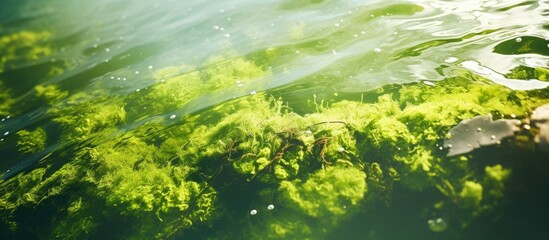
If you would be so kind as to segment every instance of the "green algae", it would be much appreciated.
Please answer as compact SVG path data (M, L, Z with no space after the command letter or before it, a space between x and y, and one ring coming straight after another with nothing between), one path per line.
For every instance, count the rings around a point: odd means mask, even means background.
M45 130L42 128L38 128L32 131L22 130L17 133L19 139L17 143L18 150L22 153L36 153L44 149L46 145L47 138Z
M6 117L18 112L12 108L16 102L15 98L16 98L15 90L11 87L17 84L11 81L6 75L6 72L17 66L27 62L38 60L51 55L53 51L51 47L48 45L47 40L51 37L52 33L45 31L38 32L28 31L22 31L0 36L0 116Z
M533 109L549 100L538 92L513 91L500 86L487 84L487 79L467 74L446 79L433 86L420 83L386 87L371 93L374 97L367 101L343 100L306 105L306 111L296 113L283 98L274 97L267 93L257 93L225 102L200 112L180 117L181 124L169 125L166 119L157 119L133 128L123 128L132 120L179 109L201 94L226 88L238 82L247 83L270 74L264 67L244 58L213 58L208 61L213 67L202 70L187 66L162 69L156 72L156 83L146 91L131 94L126 97L110 97L102 90L69 94L53 85L35 87L35 94L52 106L47 111L65 143L83 143L72 153L62 152L47 156L39 166L3 182L4 194L0 199L2 220L15 233L29 230L17 213L23 209L34 211L51 208L63 212L52 220L49 236L72 239L87 238L108 227L112 220L129 223L131 231L116 233L127 239L160 239L191 236L199 229L213 229L218 220L242 219L242 211L233 209L237 203L225 198L233 188L245 188L249 195L239 196L261 202L277 202L274 210L260 210L257 216L247 216L248 221L260 220L231 233L224 229L215 230L210 237L218 239L247 236L251 238L290 239L324 238L345 219L380 201L389 202L394 185L414 191L436 191L442 199L432 211L460 209L454 220L464 227L474 218L490 211L504 195L505 182L513 172L499 164L484 167L484 171L475 172L475 154L445 158L442 143L448 130L463 120L479 115L491 114L497 117L513 115L520 119ZM49 132L39 129L18 131L20 153L35 153L44 149ZM187 69L184 74L178 74L181 68Z

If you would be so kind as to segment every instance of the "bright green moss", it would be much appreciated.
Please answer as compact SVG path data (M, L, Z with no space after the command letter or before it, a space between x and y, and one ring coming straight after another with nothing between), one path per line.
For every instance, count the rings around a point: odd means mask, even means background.
M101 90L70 95L53 85L35 87L36 95L52 106L47 112L60 130L63 143L76 145L74 152L54 153L64 161L46 158L39 168L16 176L5 183L9 193L0 198L0 205L8 214L22 207L35 208L55 207L65 209L52 223L57 227L49 236L63 238L80 238L101 228L104 218L129 223L130 233L124 233L125 238L163 239L186 234L194 229L218 228L210 225L220 217L237 222L249 220L251 226L243 226L242 230L220 229L218 238L241 237L279 239L322 239L343 219L376 201L385 201L389 205L393 185L414 191L436 192L440 197L437 211L450 211L457 206L464 214L473 216L492 207L504 194L504 183L511 171L496 164L476 173L475 153L462 158L446 158L441 144L445 133L462 120L485 114L522 116L539 104L548 101L522 91L514 91L473 78L457 77L438 82L435 87L422 84L412 84L380 90L368 103L346 100L303 107L302 114L295 113L282 98L274 98L263 92L224 102L200 112L171 119L156 118L138 126L125 126L137 119L146 119L151 114L162 114L181 108L203 94L254 83L256 79L269 76L269 72L245 58L211 58L209 68L199 70L191 68L168 68L157 72L157 84L125 97L113 97ZM18 147L23 154L42 150L45 142L45 130L20 131ZM242 217L241 209L234 207L246 199L277 204L276 209L263 215ZM238 200L222 198L230 195L234 187L249 195L238 196ZM70 198L71 191L78 191L80 198ZM5 216L4 222L13 221ZM65 204L58 199L67 199Z
M486 174L484 178L483 185L487 187L486 194L496 199L503 197L504 183L509 177L511 173L511 169L505 169L499 164L492 166L486 166L485 170L485 174Z
M68 92L66 91L59 90L59 88L55 85L49 85L45 86L41 85L37 85L35 88L36 93L37 97L38 97L44 100L49 104L53 104L60 101L61 100L68 96Z
M9 116L11 113L10 109L11 109L13 104L17 101L14 100L11 95L10 90L5 87L2 81L0 81L0 116L2 117Z
M51 33L45 31L41 32L22 31L7 35L0 36L0 73L12 62L35 60L50 55L52 51L51 48L43 43L51 37Z
M211 94L231 87L236 89L252 83L257 79L269 77L270 73L264 70L253 62L240 57L229 58L221 57L213 57L204 63L208 68L198 70L190 66L170 67L159 70L155 73L156 83L148 89L130 95L127 100L126 110L129 112L131 119L141 117L147 114L162 114L182 107L206 93Z
M36 153L44 149L46 144L47 138L46 131L42 128L38 128L32 131L24 130L17 132L18 139L17 144L18 150L22 153Z
M115 98L106 99L101 92L96 92L91 94L83 93L78 93L71 96L64 102L49 109L48 114L53 115L53 121L61 125L64 130L64 139L69 141L76 140L85 140L106 130L112 131L113 128L126 120L126 112L122 103Z
M459 194L461 203L463 207L468 208L475 208L479 207L481 202L483 198L483 186L480 184L476 182L472 181L465 181L462 190Z
M281 181L279 189L281 201L289 207L304 213L312 217L327 218L334 218L337 216L343 215L355 208L365 196L367 189L365 173L358 169L337 166L335 167L330 167L325 170L320 170L312 174L303 183L301 180L289 181Z

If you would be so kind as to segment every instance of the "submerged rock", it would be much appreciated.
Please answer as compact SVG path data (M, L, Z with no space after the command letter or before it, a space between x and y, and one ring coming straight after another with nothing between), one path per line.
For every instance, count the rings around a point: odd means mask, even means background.
M466 153L478 148L499 143L503 138L511 136L520 129L516 126L521 124L520 120L510 119L500 119L493 122L491 114L488 116L477 116L471 119L462 121L456 126L449 130L448 138L444 140L444 147L449 148L448 156L454 156Z
M545 152L549 152L549 104L546 104L535 109L531 117L532 123L539 129L539 133L535 137L534 141L537 143L540 149Z

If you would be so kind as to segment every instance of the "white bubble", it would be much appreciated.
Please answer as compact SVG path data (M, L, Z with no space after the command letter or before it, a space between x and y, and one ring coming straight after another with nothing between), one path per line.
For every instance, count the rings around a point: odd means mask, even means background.
M252 215L252 216L257 214L257 210L254 209L250 211L250 215Z
M8 134L11 132L7 131L4 133L4 136L10 135Z
M256 94L256 91L250 91L252 92L249 94L254 95Z
M449 57L445 59L444 62L447 63L453 63L459 60L457 59L459 58L453 57Z
M241 83L237 84L238 87L242 87L245 86Z
M518 43L522 41L522 38L519 37L514 40Z
M301 52L298 50L296 50L296 54L299 54Z
M423 81L423 83L429 86L436 86L433 82L427 81Z
M220 27L216 25L212 27L216 30L219 30L220 28Z
M339 152L344 152L345 150L345 148L341 147L340 147L336 150Z
M135 71L135 74L139 74L140 72L139 71Z
M307 130L303 133L306 135L312 135L313 134L312 131L308 130Z
M273 210L275 208L273 204L271 204L267 206L268 211L269 210Z
M136 92L140 92L140 89L136 89Z
M335 27L339 27L340 25L337 23L334 24Z
M170 119L175 119L176 117L176 115L174 114L170 116Z
M380 48L376 48L375 47L374 52L379 53L381 52L381 49Z
M149 64L148 69L153 69L153 67L154 66L150 65Z
M105 51L106 52L110 52L110 48L106 48Z
M332 50L332 54L335 54L333 55L337 54L337 51L336 50Z
M228 34L223 35L227 38L230 38L231 36L231 35L227 33Z

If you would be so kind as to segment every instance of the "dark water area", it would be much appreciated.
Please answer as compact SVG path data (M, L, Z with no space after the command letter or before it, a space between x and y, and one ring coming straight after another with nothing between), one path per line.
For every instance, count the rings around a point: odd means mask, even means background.
M185 1L163 0L147 3L131 0L70 1L4 0L0 12L0 239L437 239L543 239L547 234L548 170L549 102L549 1L490 0L474 1L421 0L413 1L347 0ZM468 124L472 126L461 135L449 133ZM487 120L481 124L471 119L482 116Z

